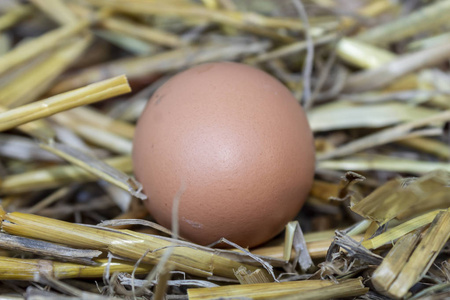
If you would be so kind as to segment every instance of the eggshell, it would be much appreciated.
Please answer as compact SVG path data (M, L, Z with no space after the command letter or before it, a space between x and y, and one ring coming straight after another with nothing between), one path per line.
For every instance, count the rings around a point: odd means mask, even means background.
M314 158L313 137L303 110L287 88L267 73L243 64L227 62L200 65L179 73L168 81L154 93L138 122L135 134L133 153L133 161L136 178L141 182L148 197L146 205L153 217L164 226L171 228L171 213L173 200L180 188L185 187L179 203L179 226L181 236L200 244L206 245L224 237L244 247L254 247L274 237L296 216L304 202L311 187L314 173Z

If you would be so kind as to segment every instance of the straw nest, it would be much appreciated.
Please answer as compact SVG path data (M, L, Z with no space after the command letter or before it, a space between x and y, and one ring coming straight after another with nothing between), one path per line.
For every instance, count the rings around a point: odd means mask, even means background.
M450 265L448 240L450 233L450 159L448 123L450 119L450 17L450 1L414 1L360 0L356 1L300 0L271 1L235 0L1 0L0 5L0 170L1 177L0 298L5 299L319 299L342 298L373 299L450 299ZM133 179L130 155L135 122L153 91L178 70L203 62L225 60L240 61L263 69L280 79L299 100L307 112L316 139L317 165L314 185L307 202L298 219L286 225L285 233L259 248L223 250L200 246L173 237L170 231L152 222L142 205L141 185Z

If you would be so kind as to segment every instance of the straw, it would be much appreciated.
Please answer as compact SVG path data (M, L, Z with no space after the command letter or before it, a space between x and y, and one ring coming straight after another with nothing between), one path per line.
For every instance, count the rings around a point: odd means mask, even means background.
M238 269L241 265L252 271L257 269L256 267L205 251L189 243L173 241L167 238L137 233L126 230L122 231L90 227L33 215L17 213L2 214L2 228L6 233L32 238L36 238L73 247L83 247L105 251L106 250L117 256L137 261L146 253L142 260L143 263L156 264L162 256L162 250L176 243L169 261L176 269L198 276L207 277L213 274L230 278L234 278L233 269Z
M199 289L189 289L188 292L189 299L195 300L200 299L210 299L240 297L255 299L329 299L332 297L342 297L357 296L365 293L368 288L364 288L360 279L352 279L336 284L331 281L319 280L310 280L290 282L273 283L225 286Z
M19 46L6 54L0 57L0 75L26 61L46 51L47 51L60 44L62 40L69 38L79 33L89 25L89 21L83 20L76 23L67 25L64 26L49 32L42 36Z
M0 17L0 31L2 31L14 25L21 20L32 13L34 8L28 5L21 5L12 9Z
M64 110L67 110L75 107L92 103L126 93L131 91L125 76L119 76L105 81L90 85L80 89L52 97L6 111L0 113L0 131L2 131L13 128L26 123L46 117Z
M58 76L66 70L86 49L92 40L87 35L86 38L77 39L69 44L62 47L53 54L36 65L34 65L25 72L0 89L0 104L11 108L31 102L35 100L48 89Z

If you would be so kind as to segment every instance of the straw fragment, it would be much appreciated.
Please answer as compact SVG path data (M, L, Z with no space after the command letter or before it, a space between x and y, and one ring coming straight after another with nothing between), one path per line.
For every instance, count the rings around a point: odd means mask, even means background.
M76 166L66 165L54 166L33 170L19 174L6 176L0 184L0 194L10 194L44 190L47 189L60 187L72 183L89 182L98 180L98 177ZM120 156L106 159L104 162L123 172L128 173L132 171L132 164L130 156Z
M6 134L2 133L0 136L0 155L4 158L9 158L16 159L22 161L28 162L45 161L60 161L59 158L53 155L42 149L30 138L17 135L10 134Z
M447 43L450 42L450 33L447 32L439 34L429 37L413 41L408 46L408 50L415 50L427 48L435 46L439 44Z
M378 255L373 253L367 249L362 246L360 242L358 242L352 238L337 229L335 238L331 247L330 248L337 246L341 248L346 250L348 256L370 264L372 265L376 265L380 264L383 259L382 257Z
M192 287L214 287L218 286L218 285L209 281L203 280L187 279L184 279L180 280L171 280L167 281L168 286L181 287L187 286ZM121 284L126 285L131 285L130 286L134 284L134 286L139 287L146 285L148 288L149 286L149 282L145 280L137 279L133 279L129 278L126 274L119 274L119 279L121 283ZM151 282L153 286L157 284L157 280L155 280Z
M344 156L377 146L399 140L410 134L412 130L423 126L439 124L441 122L446 122L450 120L450 110L448 110L423 118L404 123L363 137L350 142L333 150L318 155L318 160L322 160Z
M59 45L64 40L77 34L87 27L91 23L86 20L82 20L77 23L66 25L45 34L15 48L6 54L0 57L0 75L26 61Z
M103 300L121 300L117 297L104 296L98 293L98 288L93 290L89 291L82 290L68 283L56 279L49 274L44 272L37 275L36 281L38 281L42 284L60 293L55 293L41 290L29 289L33 292L26 293L28 298L36 297L41 297L47 300L58 300L62 299L73 300L78 299ZM61 296L60 292L64 294L73 295L72 297L66 296L68 298L62 298Z
M283 300L292 300L296 299L301 300L305 299L310 300L324 300L331 299L336 297L340 298L353 297L367 294L370 288L364 287L361 276L360 278L350 279L346 280L335 285L325 287L321 289L311 290L307 291L306 295L297 293L297 294L279 297L278 299Z
M388 296L398 299L402 298L407 294L409 289L423 277L431 266L438 255L450 237L450 210L448 209L437 214L429 228L424 235L421 241L410 257L402 256L402 262L405 264L400 272L393 282L389 286L386 292Z
M55 258L66 261L88 265L95 265L98 264L91 259L98 257L102 251L92 250L75 249L68 247L66 247L38 240L21 237L0 233L0 248L14 251L31 253L39 256L43 256Z
M74 23L78 20L77 16L70 10L64 1L60 0L30 0L32 3L48 15L52 19L58 23L64 25Z
M450 182L450 173L442 171L434 171L414 180L394 179L381 186L369 195L357 203L351 206L352 210L362 216L371 220L384 224L402 213L407 213L413 205L420 211L420 206L425 206L429 209L430 200L437 195L439 199L445 200L440 195L448 191L448 185ZM450 203L446 201L439 204L444 208Z
M133 145L131 140L123 138L115 134L108 132L108 131L91 126L82 125L76 127L75 132L77 133L87 141L92 144L111 151L118 154L126 154L131 155Z
M355 94L347 94L343 97L354 103L362 103L360 104L369 103L377 103L391 101L402 101L414 104L427 102L434 106L440 107L435 104L433 100L437 96L444 96L450 94L450 93L445 91L441 91L415 90L404 90L396 92L390 92L387 90L379 92L371 92Z
M378 67L395 59L396 55L388 51L352 38L343 38L338 41L336 48L336 51L340 58L349 63L356 66L364 69L368 69Z
M53 192L38 202L34 205L24 211L27 213L33 214L39 212L54 203L66 197L71 194L74 190L74 186L72 185L73 186L68 186L62 187Z
M321 105L309 111L307 115L311 127L314 132L354 128L379 128L396 124L402 122L411 121L423 118L428 117L438 112L438 110L428 108L420 106L414 106L407 103L389 101L382 103L369 103L363 105L349 101L344 98L337 101ZM357 95L361 99L361 94Z
M21 20L32 13L34 9L33 8L32 6L28 5L18 5L18 6L12 9L0 17L0 32L14 25Z
M432 67L449 59L450 57L450 44L437 45L437 46L418 51L414 53L402 55L391 61L379 67L351 75L348 79L344 88L344 92L362 92L384 87L403 76L421 69Z
M399 9L399 4L388 0L380 0L372 2L364 3L364 6L357 10L357 16L353 17L343 16L341 20L341 24L342 29L348 29L354 27L359 22L358 17L361 17L369 19L374 17L378 17L384 13L390 10L395 11Z
M142 188L141 184L136 181L131 177L127 175L123 172L113 167L91 155L89 153L83 152L67 145L52 142L48 144L41 143L40 146L46 150L54 154L96 176L124 190L129 192L134 196L140 199L146 199L147 197L141 193Z
M55 51L55 53L28 69L28 70L0 89L0 105L1 105L11 108L31 102L35 100L48 89L57 77L63 72L84 52L91 42L90 36L85 36L87 37L75 40Z
M386 44L404 39L423 32L432 30L444 25L449 24L448 16L450 12L450 1L444 0L427 6L408 15L383 24L363 32L355 37L359 40L374 44Z
M68 246L88 248L111 252L113 255L137 261L142 258L142 263L153 264L158 263L167 247L173 247L173 253L169 259L169 264L178 270L202 277L217 275L229 278L234 278L233 269L238 269L241 265L252 271L258 269L251 265L218 255L210 249L206 251L194 244L157 236L144 234L127 230L115 230L98 227L90 227L33 215L15 212L7 214L3 212L2 217L2 228L4 232L20 236L39 239ZM174 242L178 246L173 246Z
M268 278L264 272L260 269L250 272L245 267L241 266L234 272L237 279L239 280L240 284L250 284L263 283L274 282Z
M75 128L77 124L82 124L93 127L99 128L118 135L128 139L133 139L135 128L135 126L127 122L118 120L111 117L97 110L93 107L78 107L68 111L61 112L51 117L54 120L70 128Z
M40 259L24 259L5 257L0 257L0 280L24 280L37 281L42 274L48 274L53 277L58 279L79 278L102 278L106 268L108 268L110 272L124 272L131 273L134 269L136 274L146 274L153 268L148 265L142 265L136 268L135 269L134 263L124 261L114 260L110 263L105 259L96 260L97 266L89 266L71 263L66 263Z
M402 237L396 242L394 246L384 258L383 261L377 268L373 274L371 280L376 290L384 294L386 294L393 282L397 277L402 270L407 260L413 251L419 241L422 230L416 230Z
M96 29L92 31L95 35L108 42L118 47L135 56L145 56L154 55L158 53L162 50L160 46L150 44L150 43L125 34L108 30Z
M237 12L229 13L225 11L214 9L210 9L190 3L181 3L177 5L172 5L169 3L157 3L137 1L136 0L122 1L88 0L95 5L112 9L117 11L142 15L151 15L174 16L185 18L189 18L202 19L235 27L235 28L250 32L254 34L264 36L282 42L291 42L295 40L291 37L260 26L251 21L256 19L260 20L264 20L265 18L256 14L246 14Z
M188 289L188 295L190 300L212 299L240 297L240 298L261 299L325 299L345 297L356 296L366 293L368 289L364 287L360 278L342 281L337 284L331 281L321 280L310 280L287 282L243 285L234 285L209 288Z
M159 54L146 57L140 57L126 58L106 63L101 65L85 68L73 75L68 77L57 84L51 89L50 93L55 94L70 90L78 87L105 79L105 77L109 77L125 73L130 81L144 77L177 70L197 64L211 61L224 60L230 60L247 55L261 52L270 45L266 42L254 42L250 44L239 43L218 45L217 43L213 45L195 46L189 46L174 50L164 52Z
M184 43L177 35L154 28L147 26L142 25L133 22L126 19L115 17L111 17L103 20L102 25L107 29L138 38L148 42L159 44L163 46L172 47L181 47Z
M245 62L252 65L261 63L290 55L298 54L298 53L306 50L308 45L306 41L298 41L300 42L296 42L283 46L281 46L277 49L259 54L257 56L246 59ZM331 33L326 35L317 37L312 39L314 46L324 45L333 41L339 37L335 33Z
M51 117L51 119L62 125L63 125L72 130L80 137L91 144L108 150L115 153L122 154L131 154L132 146L132 142L130 139L124 138L116 134L111 132L111 128L106 129L91 125L83 125L86 123L79 122L71 117L67 117L71 114L64 114L60 113Z
M88 202L82 203L78 203L74 205L59 203L51 207L44 208L39 211L39 215L47 217L69 218L72 216L78 214L88 214L92 211L99 210L108 210L117 208L118 205L106 196L99 197L94 197Z
M285 242L283 256L284 260L288 261L291 256L291 252L295 250L295 256L292 262L293 268L294 270L297 264L298 264L302 272L306 272L312 268L314 264L310 256L304 236L298 221L293 221L286 224L285 237Z
M217 4L201 6L189 1L181 1L177 3L162 3L154 2L149 5L148 1L144 2L138 0L126 1L116 1L115 3L105 0L90 0L94 5L113 8L122 11L126 11L138 14L145 14L163 16L175 16L188 19L189 18L202 19L227 25L234 26L239 29L247 30L246 25L274 29L286 29L298 31L304 30L304 25L298 18L278 17L271 17L253 12L245 12L234 9L221 9ZM337 27L338 23L334 18L324 17L314 17L311 22L314 25L313 32L320 32L326 29L332 29ZM129 8L125 7L127 3L131 4ZM248 27L250 31L254 28ZM139 8L144 9L139 12ZM264 31L261 31L262 36Z
M359 171L377 171L400 172L421 175L437 170L443 170L450 171L450 164L437 162L421 161L397 157L378 155L355 155L351 158L349 158L334 160L325 160L318 162L317 168L320 170L340 170L344 171L348 170Z
M53 114L79 106L96 102L119 95L126 93L131 91L130 87L125 76L122 75L117 77L84 87L73 91L58 95L13 109L6 111L0 113L0 131L7 130L28 122L49 116Z
M395 240L403 236L408 233L417 229L423 226L431 223L434 219L442 210L436 210L431 212L423 214L419 216L401 224L387 231L368 240L362 242L362 246L363 246L369 249L375 249L385 244L390 243Z
M0 31L0 55L3 55L9 51L11 47L11 40L9 36L4 33L1 33Z
M329 202L330 197L337 197L340 190L339 184L331 183L319 180L314 180L312 188L310 192L310 195L319 199Z
M38 140L47 141L52 139L55 138L56 134L52 127L49 125L47 121L43 119L39 119L19 126L16 129L33 137L37 139ZM1 112L1 107L0 110Z
M329 232L318 232L316 237L314 233L312 234L305 234L306 246L311 259L316 259L325 258L327 253L330 246L334 240L334 230ZM293 251L289 252L291 256L287 258L285 252L286 247L283 243L271 246L265 246L254 249L251 252L257 255L276 258L286 260L293 262L297 254ZM363 235L358 235L350 234L356 240L361 240Z

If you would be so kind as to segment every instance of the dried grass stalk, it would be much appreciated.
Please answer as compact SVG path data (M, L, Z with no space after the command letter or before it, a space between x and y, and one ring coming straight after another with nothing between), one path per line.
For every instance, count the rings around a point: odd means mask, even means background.
M117 32L109 30L103 29L93 29L94 34L102 39L107 41L112 44L134 55L140 57L145 56L154 55L162 51L159 46L153 45L148 42L138 39L134 37Z
M132 0L124 1L116 1L112 2L107 0L90 0L88 1L98 6L105 7L118 11L128 13L149 15L175 16L185 18L202 19L227 25L232 26L238 29L250 32L254 34L264 36L282 42L294 42L293 38L269 29L262 27L261 24L267 18L253 14L246 14L238 12L230 12L219 10L208 9L204 7L190 3L181 3L177 5L173 5L169 3L155 3ZM260 24L253 24L252 20L258 20ZM292 21L302 26L300 21Z
M268 47L268 42L253 42L251 45L239 43L224 45L219 44L199 46L191 46L165 52L159 54L146 57L137 57L127 58L109 62L101 65L86 68L74 75L68 77L57 84L50 90L50 94L56 94L98 81L103 80L107 77L126 73L130 81L144 77L181 69L193 65L211 61L222 60L228 60L247 55L261 52Z
M397 277L403 268L406 262L416 246L419 241L422 230L417 230L400 238L386 256L381 264L377 268L373 274L371 280L376 290L384 294L386 294L393 282Z
M177 35L154 28L136 23L130 21L122 18L114 17L103 19L102 24L105 28L110 30L119 32L123 34L141 39L148 42L158 44L163 46L172 47L179 47L185 44Z
M53 162L57 162L60 160L58 158L44 150L39 148L39 147L33 139L13 134L0 134L0 155L5 158L10 158L19 160L23 162L41 162L46 161Z
M336 47L336 51L340 58L349 63L353 65L364 69L368 69L378 67L395 59L396 55L388 51L358 40L350 38L342 38L338 43Z
M291 55L294 55L306 50L308 45L307 41L298 41L300 42L295 42L278 48L274 50L262 53L257 55L257 56L246 59L245 62L248 64L257 64L276 59ZM332 33L315 38L313 38L313 42L315 46L323 45L331 42L337 39L338 35L335 33Z
M375 155L365 155L355 155L351 158L340 159L338 160L326 160L318 162L317 169L326 170L340 170L344 171L348 170L359 171L379 171L400 172L421 175L437 170L441 170L450 171L450 164L441 162L418 161L416 160L389 156Z
M273 282L267 276L265 272L264 272L260 269L258 269L252 272L248 271L245 267L241 266L234 272L236 277L242 285L243 284L249 284L264 283Z
M74 23L78 20L77 16L71 11L63 0L30 0L31 2L44 12L52 19L58 23L64 25Z
M355 140L328 152L318 155L316 159L321 160L348 155L370 148L388 143L399 140L406 137L411 134L414 129L429 125L436 125L442 122L446 122L450 120L450 109L433 115L431 116L408 122L371 134Z
M65 261L88 265L93 265L97 264L92 259L100 255L102 251L93 250L75 249L38 240L21 237L0 233L0 248L18 252L20 253L25 252L34 254L40 256L50 257Z
M14 25L21 20L32 13L34 9L33 8L32 6L28 5L18 5L18 6L12 9L0 17L0 31L2 31Z
M79 107L68 111L62 112L56 115L52 116L52 119L70 128L74 129L76 125L82 124L90 126L109 131L110 132L129 139L133 139L135 128L135 126L130 123L123 121L118 120L100 112L92 107Z
M174 240L125 230L116 230L94 227L90 227L33 215L15 212L6 214L2 213L2 230L10 234L43 240L73 247L80 247L108 251L114 255L135 261L142 258L142 263L155 264L159 261L168 247L172 247L173 252L169 259L169 263L177 270L183 271L198 276L205 277L216 275L230 278L234 278L233 270L237 270L241 265L254 272L256 267L227 258L202 249L194 244ZM177 246L173 246L174 242Z
M314 180L312 188L310 192L310 196L317 198L326 202L329 202L330 197L338 197L339 191L340 193L340 188L339 184L331 183L320 180Z
M448 145L440 141L434 139L419 137L414 137L416 138L403 139L397 142L400 144L419 150L422 152L429 153L435 155L440 158L444 160L450 160L450 149Z
M104 276L105 270L109 270L110 274L117 272L123 272L130 273L134 271L136 275L145 274L152 270L152 266L146 265L141 265L136 268L133 262L114 260L110 262L106 259L101 259L97 260L98 266L89 266L72 263L66 263L40 259L25 259L5 257L0 257L0 280L17 280L40 281L41 276L45 274L57 279L80 278L100 278Z
M91 144L111 151L118 154L126 154L131 155L132 147L132 141L119 136L106 130L102 129L92 126L80 125L82 126L77 126L73 129L78 135L87 141Z
M408 15L383 24L367 30L359 34L356 38L362 41L374 44L387 44L391 42L398 41L426 31L429 31L449 23L448 16L450 12L450 1L443 0L427 6Z
M53 166L40 169L37 169L26 172L5 177L0 184L0 194L11 194L28 192L33 191L38 191L47 189L60 187L72 183L78 183L98 180L98 177L76 166L66 165L61 166ZM132 162L130 156L120 156L106 159L103 161L112 167L126 173L132 172Z
M80 150L67 145L51 142L48 144L40 144L41 147L50 152L94 175L124 190L129 192L136 197L140 199L146 199L147 197L141 193L142 188L141 184L123 172L98 159L89 153L84 152Z
M3 55L9 51L11 47L11 41L9 37L9 36L4 33L0 32L0 55Z
M362 17L369 18L377 17L386 12L390 10L394 10L394 11L399 9L399 4L388 0L377 0L379 1L370 2L365 5L358 10L358 15ZM358 19L345 16L341 20L341 28L344 29L352 28L354 26L358 23Z
M400 299L407 295L410 288L420 280L421 280L434 262L435 259L447 242L450 237L450 209L437 214L430 226L424 235L421 241L410 256L404 255L401 258L401 262L404 264L400 272L388 287L389 288L384 292L391 297L398 299ZM380 270L379 272L387 273L386 265L384 271Z
M353 128L380 128L408 121L412 121L431 116L439 111L435 109L419 106L414 106L408 103L389 101L381 103L372 103L364 104L354 103L351 97L348 101L344 95L343 98L328 104L324 104L316 108L314 108L308 112L308 119L312 130L316 132ZM362 94L358 94L358 99L362 98Z
M350 279L335 283L333 281L321 280L308 280L288 282L236 285L223 286L210 288L204 288L188 289L188 295L190 300L200 300L226 298L234 298L234 297L255 299L325 299L347 297L356 296L364 294L369 290L362 283L361 278Z
M48 123L45 119L40 119L18 126L16 129L33 137L38 139L39 140L45 140L45 141L53 139L56 135L55 131L53 129Z
M49 32L39 37L25 43L19 46L0 57L0 75L13 68L40 54L53 48L68 38L77 34L87 27L91 23L85 19L76 23L67 25L64 26Z
M316 259L325 258L329 248L333 241L333 238L328 238L312 241L305 242L311 259ZM278 245L276 246L270 246L253 249L252 253L263 256L271 257L286 260L285 252L285 245ZM295 251L291 251L290 255L287 260L292 261L296 255ZM362 238L362 236L354 236L354 238L358 240Z
M375 249L385 244L390 243L403 236L421 227L431 223L435 218L442 210L436 210L431 212L423 214L399 225L383 233L361 243L363 247L370 249Z
M307 246L306 241L299 223L298 221L291 221L286 225L285 236L284 254L283 257L286 262L291 256L291 252L294 250L296 253L292 263L294 270L297 264L298 264L302 272L308 272L315 266L310 256Z
M53 54L36 65L34 65L25 72L0 89L0 104L9 108L25 104L36 100L41 94L45 92L58 76L70 66L86 49L89 45L91 41L90 37L86 36L85 38L78 39L59 49Z
M55 96L0 113L0 131L11 129L28 122L46 117L62 111L70 109L75 107L93 103L119 95L130 92L131 88L128 84L126 77L124 75L93 84L79 89Z
M448 184L450 181L450 173L442 171L436 171L427 174L415 180L395 179L388 182L377 189L360 201L351 206L352 210L362 216L371 220L384 224L401 214L408 213L411 207L415 206L415 210L421 212L420 207L423 206L430 209L430 200L435 196L443 202L436 204L441 205L433 208L447 208L450 200L445 199L445 193L448 192Z
M450 33L446 32L444 33L438 34L413 41L412 42L408 44L408 50L415 51L415 50L427 48L435 46L439 44L447 43L450 42Z
M24 212L32 214L36 213L46 208L59 200L64 198L65 197L66 197L72 193L74 189L73 186L66 186L58 189L48 195L34 205L25 210Z
M450 57L450 44L443 44L433 47L418 51L414 53L403 55L377 68L357 73L349 77L343 91L351 93L368 91L384 87L401 77L424 68L432 67L449 59Z

